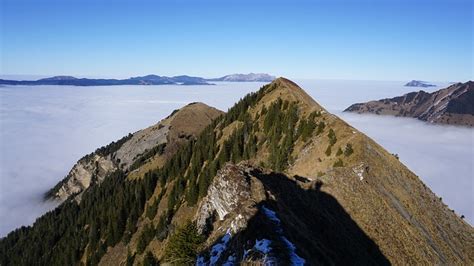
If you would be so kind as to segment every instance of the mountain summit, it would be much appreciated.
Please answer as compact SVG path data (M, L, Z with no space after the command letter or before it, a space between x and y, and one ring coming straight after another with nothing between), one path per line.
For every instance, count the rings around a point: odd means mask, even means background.
M20 228L0 241L0 264L5 265L55 264L154 265L160 263L172 265L225 265L248 264L314 265L353 264L373 265L448 264L474 264L474 229L451 210L424 184L394 156L372 140L334 115L329 113L296 84L284 78L278 78L258 91L245 96L226 113L212 120L200 132L187 137L169 157L156 156L150 157L145 153L134 153L134 170L120 168L105 175L99 185L92 185L82 193L80 202L72 194L56 209L38 219L33 226ZM126 142L134 146L134 136Z

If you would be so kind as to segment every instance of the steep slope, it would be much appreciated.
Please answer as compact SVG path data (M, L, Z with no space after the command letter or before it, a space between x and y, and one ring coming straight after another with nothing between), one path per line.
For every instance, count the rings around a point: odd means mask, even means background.
M344 110L348 112L365 113L371 113L383 115L390 115L408 117L413 117L431 123L448 124L470 126L474 126L474 81L469 81L465 83L458 83L432 93L428 93L423 91L413 92L397 97L393 98L354 104Z
M208 106L202 103L192 103L174 112L168 117L156 124L152 126L129 135L104 147L98 149L94 152L81 158L74 166L66 177L47 193L47 197L51 199L55 199L62 202L72 195L79 201L83 192L90 186L94 184L101 183L106 176L119 169L126 173L129 172L140 172L139 165L150 163L158 167L175 153L178 147L190 139L195 137L213 120L223 113L214 108Z
M378 264L474 264L474 229L450 210L411 172L392 155L366 136L325 110L293 82L280 77L255 93L247 95L225 114L212 122L196 138L181 146L173 156L161 165L151 166L138 179L120 170L106 177L100 186L93 186L84 193L79 203L68 200L56 210L42 217L31 227L19 229L0 241L0 261L1 265L44 264L56 264L149 265L155 263L212 265L245 263L249 264L276 263L284 265Z

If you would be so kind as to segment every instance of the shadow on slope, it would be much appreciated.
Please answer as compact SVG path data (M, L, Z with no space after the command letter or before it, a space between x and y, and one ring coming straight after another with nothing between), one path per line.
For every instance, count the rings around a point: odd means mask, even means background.
M303 189L294 181L282 174L276 173L266 174L257 169L250 173L263 183L269 200L258 203L258 213L248 221L248 227L234 235L227 241L223 241L226 236L218 240L205 253L206 261L216 254L216 247L224 248L219 257L219 263L225 263L231 256L235 258L234 262L238 262L245 256L247 262L260 263L265 260L270 263L272 257L277 260L283 265L295 264L300 256L308 265L390 265L389 261L381 252L375 242L364 233L334 197L327 193L321 191L322 182L313 182L310 189ZM265 249L268 242L271 249L266 255L262 252L255 251ZM289 242L296 247L292 252ZM262 239L268 240L265 244ZM272 211L275 215L272 219Z

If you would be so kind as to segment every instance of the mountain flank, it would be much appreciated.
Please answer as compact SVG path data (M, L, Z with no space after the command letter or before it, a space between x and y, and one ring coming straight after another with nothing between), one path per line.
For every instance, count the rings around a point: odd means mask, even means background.
M363 103L353 104L344 111L346 112L367 113L371 113L379 115L391 115L405 117L413 117L426 122L440 124L460 125L470 127L474 127L474 81L469 81L464 83L457 83L443 89L430 93L424 91L412 92L402 96Z
M2 265L56 264L115 265L239 265L261 265L265 264L306 265L360 264L365 265L474 264L474 229L451 210L424 184L392 154L363 134L323 108L295 83L284 78L279 78L259 90L244 97L223 115L218 116L196 135L178 147L176 152L167 159L152 157L136 164L137 171L117 170L104 177L100 185L91 186L83 192L80 201L71 195L56 209L39 218L33 226L18 228L0 241L0 261Z

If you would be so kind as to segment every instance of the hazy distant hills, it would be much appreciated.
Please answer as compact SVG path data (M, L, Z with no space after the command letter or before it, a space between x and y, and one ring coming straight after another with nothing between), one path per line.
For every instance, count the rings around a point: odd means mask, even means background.
M235 74L227 75L219 78L211 79L207 79L210 81L220 81L241 82L269 82L273 81L276 77L268 74L262 73L251 73L247 74Z
M411 87L435 87L436 85L431 84L427 82L418 80L413 80L409 82L404 85L404 86Z
M443 89L430 93L424 91L412 92L402 96L363 103L353 104L344 111L362 113L371 113L383 115L389 115L418 118L418 119L432 123L461 125L474 127L474 81L469 81L465 83L457 83Z
M187 76L186 75L170 77L154 75L146 75L148 76L137 77L133 77L126 79L99 79L77 78L70 76L56 76L33 81L19 80L4 80L0 79L0 84L11 85L62 85L85 86L96 86L119 85L165 85L169 84L176 85L212 85L203 78Z
M208 81L222 81L245 82L268 82L274 80L276 77L266 74L257 74L252 73L248 74L234 74L225 76L220 78L208 79L184 75L169 77L166 76L150 75L136 77L132 77L127 79L100 79L78 78L71 76L57 76L36 80L8 80L0 79L0 84L7 85L62 85L85 86L98 86L121 85L214 85Z

